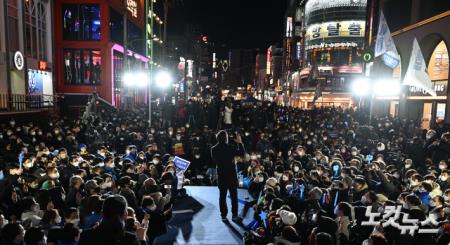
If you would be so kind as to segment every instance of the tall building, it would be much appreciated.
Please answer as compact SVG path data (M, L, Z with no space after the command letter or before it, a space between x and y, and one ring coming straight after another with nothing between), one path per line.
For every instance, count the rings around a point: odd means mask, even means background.
M249 85L253 85L254 81L254 71L255 59L256 51L252 49L231 49L229 52L229 70L227 74L226 82L225 86L230 88L239 87L246 87Z
M265 87L267 88L264 94L264 98L271 100L281 101L281 103L284 103L283 85L284 83L282 79L283 73L282 75L283 61L283 48L279 44L275 44L270 46L267 50L266 57L266 82Z
M337 1L321 0L300 0L298 1L290 1L289 8L286 13L286 34L284 40L284 63L283 76L292 93L289 99L290 104L298 107L307 108L314 106L340 106L346 108L354 104L349 89L349 84L357 77L363 74L363 63L362 54L365 47L365 33L367 0L341 0Z
M25 103L25 101L30 101L31 96L36 97L40 97L44 104L51 105L54 93L53 80L54 65L58 62L53 62L53 44L52 35L53 31L52 18L52 9L53 1L43 0L29 0L25 1L19 0L3 0L0 5L0 48L0 111L4 110L8 110L12 111L33 109L31 105ZM38 107L42 105L34 104Z
M260 99L261 99L263 95L264 91L268 90L267 81L267 54L265 53L261 53L259 50L257 56L256 54L255 73L255 88L258 93L259 100Z
M88 2L81 0L55 0L54 16L55 60L55 67L58 93L63 93L73 97L86 95L96 91L102 99L114 106L119 107L127 101L131 103L146 103L147 89L147 84L141 84L143 79L138 79L131 84L126 84L123 78L125 73L140 71L144 73L148 72L149 65L158 66L160 57L158 50L163 45L162 36L163 22L159 16L160 1L150 0L112 0L108 1L94 0ZM153 47L153 55L151 51L151 43Z

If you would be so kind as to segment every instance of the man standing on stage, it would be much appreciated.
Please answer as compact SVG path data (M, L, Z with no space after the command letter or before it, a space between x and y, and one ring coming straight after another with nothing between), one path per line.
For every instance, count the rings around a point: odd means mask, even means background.
M222 220L224 222L228 221L226 217L228 212L226 200L227 192L230 192L232 208L232 220L235 222L239 220L238 215L238 201L237 197L238 179L234 160L235 156L242 156L245 152L241 137L240 135L236 133L235 140L236 145L232 145L228 144L228 134L225 130L221 130L216 134L217 144L211 148L211 155L213 163L217 166L218 180L218 185L220 193L219 203Z

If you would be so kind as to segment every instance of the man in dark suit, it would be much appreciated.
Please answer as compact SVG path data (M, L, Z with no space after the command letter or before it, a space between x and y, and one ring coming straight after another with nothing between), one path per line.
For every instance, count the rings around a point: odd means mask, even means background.
M241 136L236 133L235 141L236 145L232 145L228 144L228 133L221 129L216 136L218 143L211 148L211 155L213 163L216 164L218 176L218 185L220 193L219 203L222 221L226 222L228 218L226 218L228 210L227 208L226 197L228 191L230 192L232 207L232 221L238 221L238 203L237 196L238 180L234 160L235 156L244 155L245 151L242 142Z
M136 232L135 234L124 230L124 222L127 217L127 201L122 195L109 196L104 202L103 207L103 219L97 228L89 229L82 232L80 238L79 245L88 245L92 244L101 245L147 245L147 239L146 235L147 229L147 224L138 225Z

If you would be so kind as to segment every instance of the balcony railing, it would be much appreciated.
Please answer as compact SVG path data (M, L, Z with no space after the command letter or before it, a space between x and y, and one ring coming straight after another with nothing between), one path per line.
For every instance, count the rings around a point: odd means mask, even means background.
M56 96L54 95L37 94L33 95L17 94L0 94L0 112L23 112L40 110L52 108L56 106Z

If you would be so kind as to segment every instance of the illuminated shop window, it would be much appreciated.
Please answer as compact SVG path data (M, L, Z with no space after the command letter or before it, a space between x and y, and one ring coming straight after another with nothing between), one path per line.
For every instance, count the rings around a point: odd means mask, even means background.
M447 48L444 42L442 40L436 47L433 53L428 66L428 71L430 78L432 81L441 80L447 80L448 78L449 64L449 57Z
M100 26L100 5L82 4L64 4L63 7L63 40L78 40L95 41L99 41L101 37Z
M66 84L70 84L91 85L100 83L101 73L101 54L100 50L74 49L64 49L64 79Z

